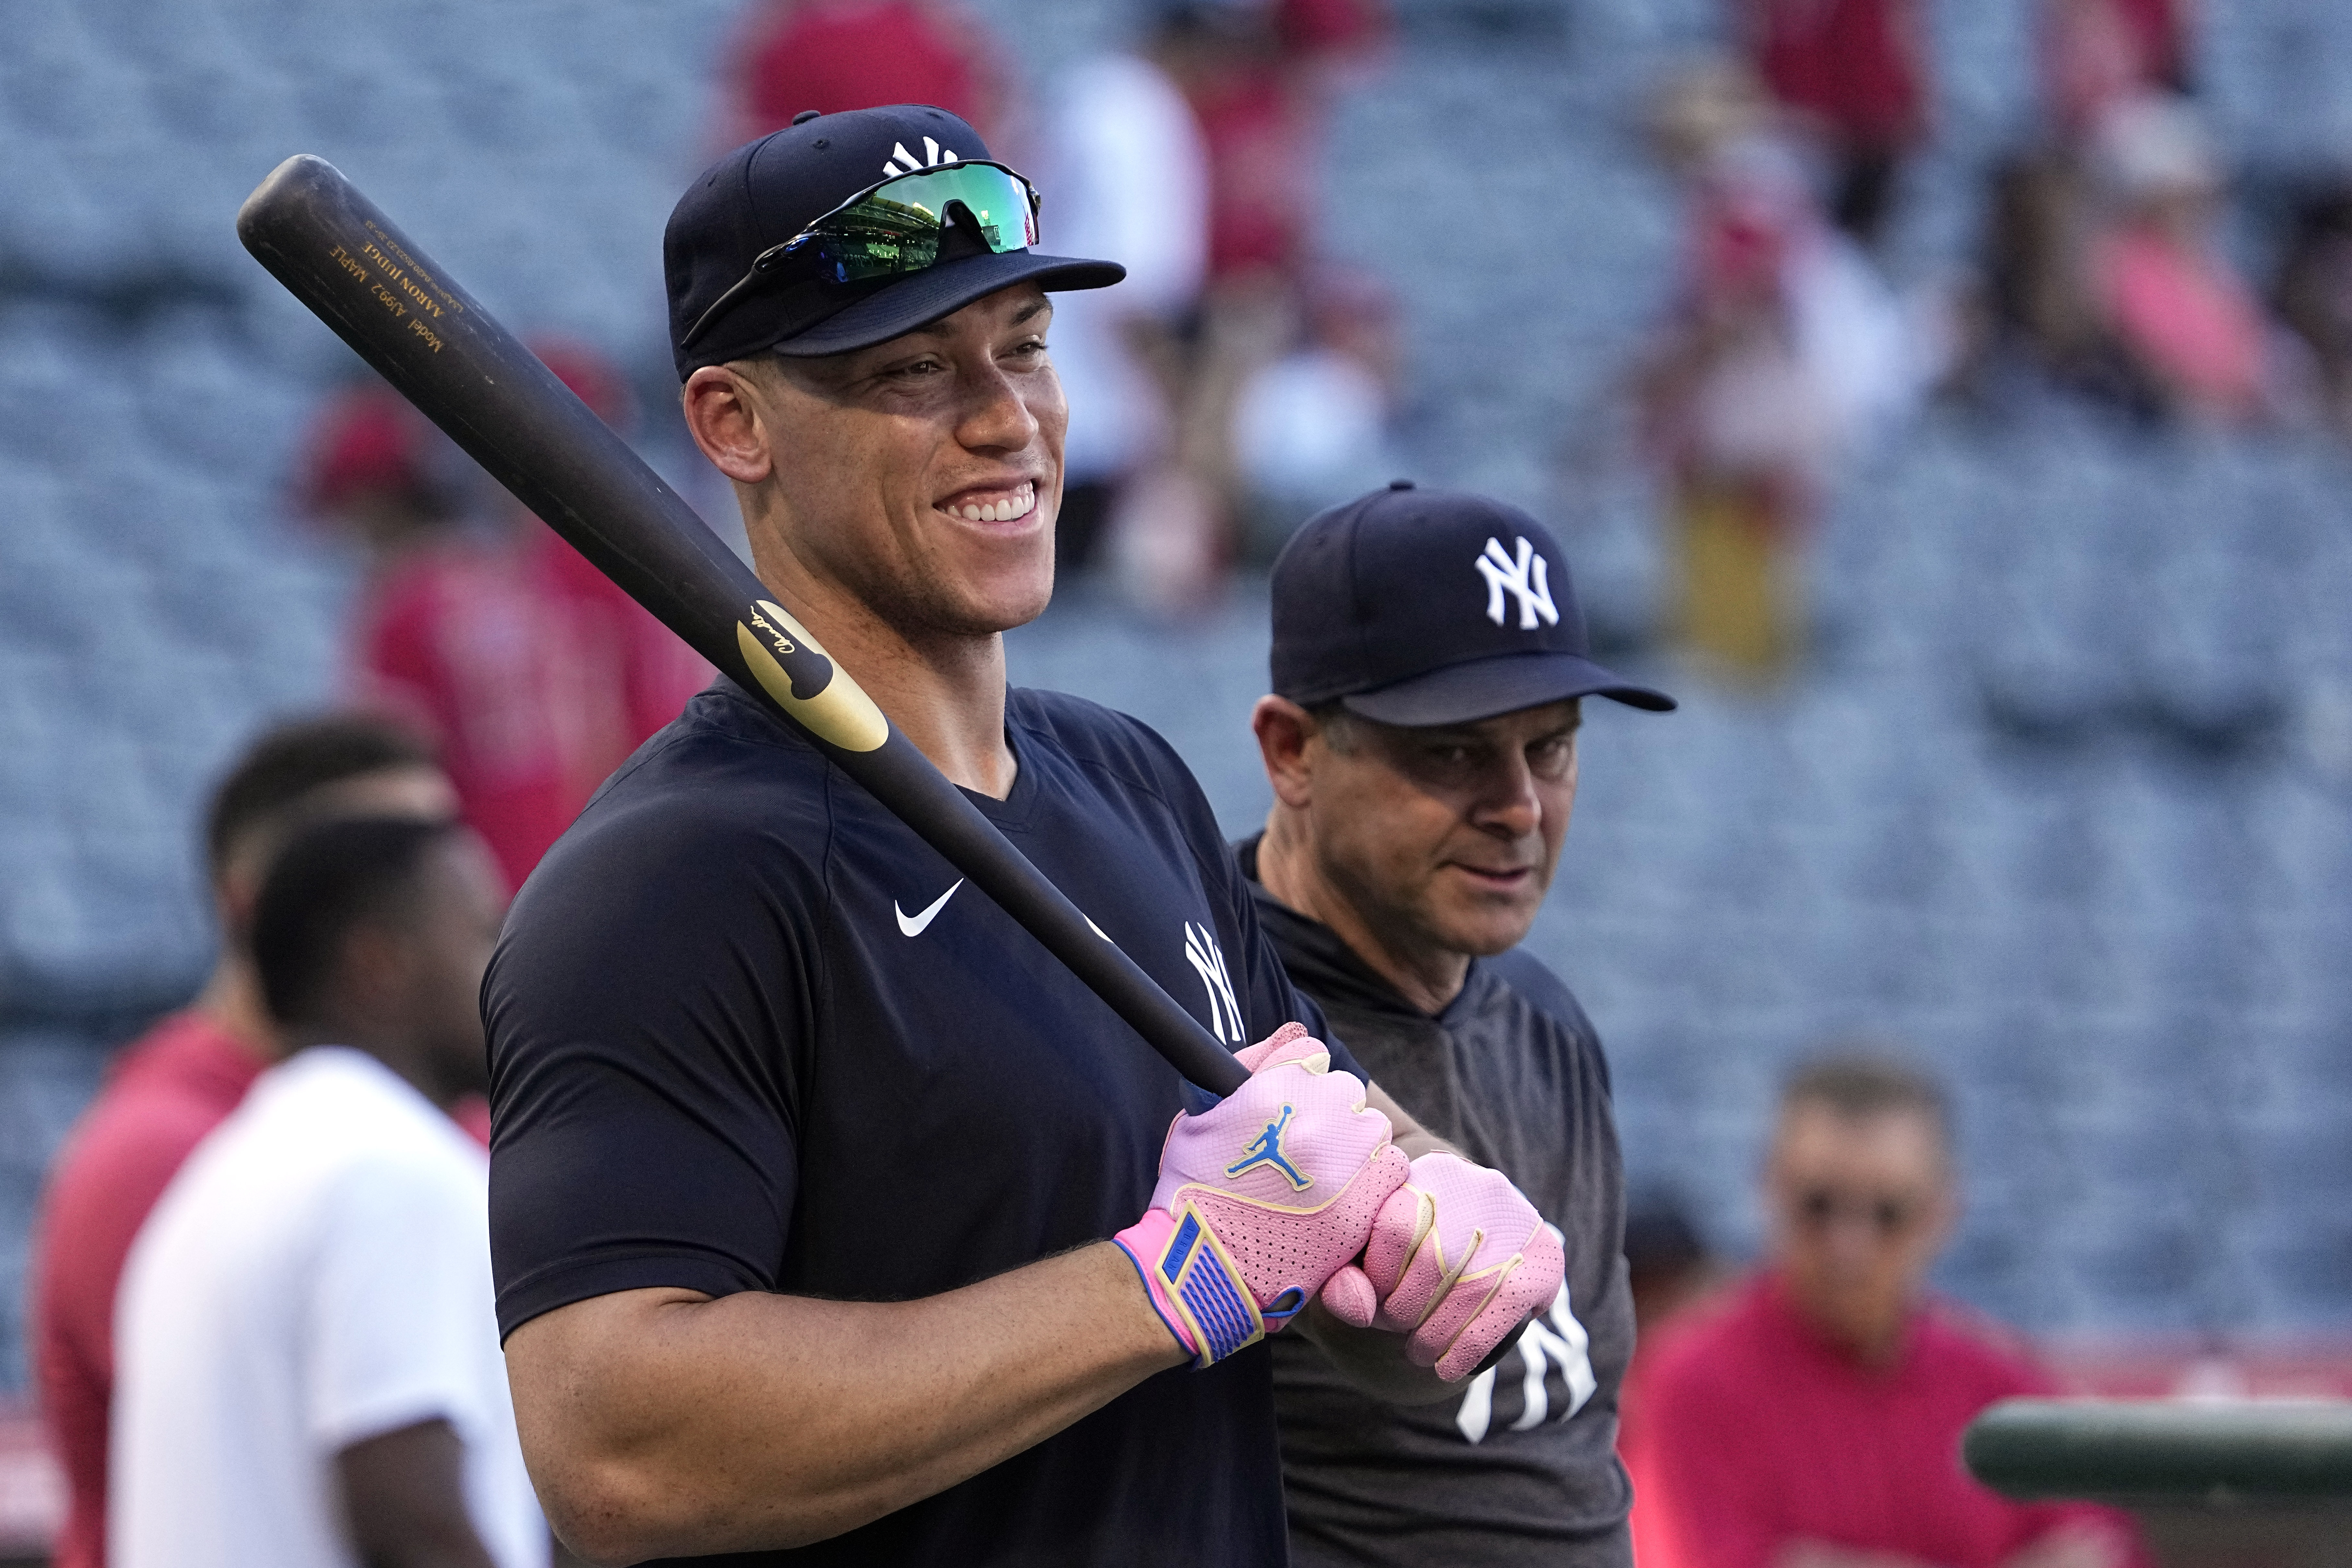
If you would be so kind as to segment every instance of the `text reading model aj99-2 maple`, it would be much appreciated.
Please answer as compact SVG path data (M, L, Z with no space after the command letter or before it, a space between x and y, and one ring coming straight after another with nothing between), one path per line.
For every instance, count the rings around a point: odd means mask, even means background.
M1107 939L897 729L699 517L526 348L459 289L329 163L301 154L280 164L245 202L236 223L241 241L267 269L538 516L708 659L807 734L820 750L1006 910L1189 1080L1218 1095L1231 1094L1248 1076L1228 1049Z

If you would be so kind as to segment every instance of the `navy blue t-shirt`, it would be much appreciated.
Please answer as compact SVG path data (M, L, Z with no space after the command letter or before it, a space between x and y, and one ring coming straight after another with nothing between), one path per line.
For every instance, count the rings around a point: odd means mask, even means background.
M492 1240L501 1332L580 1299L648 1286L898 1300L937 1294L1115 1233L1143 1211L1168 1124L1194 1091L1002 910L782 723L722 679L630 760L551 852L517 899L484 987L492 1067ZM1064 1432L954 1489L829 1542L751 1562L1282 1563L1286 1551L1267 1352L1262 1344L1205 1373L1164 1372ZM1322 1017L1284 976L1203 795L1172 749L1141 723L1066 695L1013 690L1005 728L1019 770L1009 799L971 798L1095 923L1221 1037L1238 1047L1297 1017L1321 1034Z

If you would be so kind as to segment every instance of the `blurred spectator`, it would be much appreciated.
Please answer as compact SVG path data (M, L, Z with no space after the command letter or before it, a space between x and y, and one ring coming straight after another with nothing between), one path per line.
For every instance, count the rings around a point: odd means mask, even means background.
M2116 289L2133 294L2138 310L2166 310L2168 298L2186 300L2197 321L2184 323L2179 336L2197 341L2190 355L2227 381L2238 378L2225 362L2242 353L2243 331L2221 319L2240 313L2224 297L2245 292L2233 282L2216 290L2201 234L2187 236L2188 252L2144 235L2116 246L2117 209L2166 203L2154 189L2135 195L2133 184L2176 185L2168 224L2122 220L2133 228L2200 228L2219 182L2210 151L2186 110L2149 116L2143 106L2187 90L2189 21L2189 0L2045 0L2039 39L2044 126L2041 140L2000 161L1991 177L1985 224L1986 349L2022 353L2024 365L2075 389L2150 416L2179 408L2178 394L2144 352L2124 337Z
M264 874L279 844L298 824L323 814L397 814L435 818L454 810L455 795L424 743L378 718L338 716L290 723L262 736L217 787L207 815L205 855L222 941L215 970L195 1002L129 1047L68 1137L50 1172L35 1234L40 1238L32 1269L35 1369L43 1416L68 1487L68 1511L55 1550L56 1568L100 1568L105 1561L107 1457L117 1287L133 1237L173 1176L200 1140L233 1110L277 1048L244 937Z
M713 669L704 659L552 530L517 503L509 507L529 573L569 632L564 643L580 676L572 685L584 710L569 728L583 752L575 770L592 790L646 739L677 717L685 703L712 679ZM539 358L609 426L626 437L636 426L635 403L616 369L593 348L570 340L539 337L530 344Z
M1400 379L1397 301L1377 279L1360 272L1328 267L1318 270L1303 291L1297 347L1256 370L1243 384L1235 400L1233 434L1244 513L1243 557L1261 564L1269 563L1305 518L1384 481L1402 466L1387 434Z
M1162 7L1152 47L1153 60L1184 96L1194 115L1207 166L1207 286L1169 373L1173 428L1171 459L1140 475L1122 497L1108 524L1114 565L1130 591L1154 610L1180 613L1211 600L1241 550L1245 488L1234 437L1242 399L1254 378L1297 343L1315 255L1323 132L1332 92L1343 74L1370 59L1388 34L1388 16L1379 0L1189 0Z
M993 146L1007 142L1007 77L987 29L962 6L941 0L761 0L748 14L730 55L735 73L732 117L724 132L725 146L734 147L788 125L801 110L832 112L902 102L931 104L964 118Z
M2307 348L2327 424L2340 434L2352 437L2352 185L2337 184L2300 203L2274 286L2273 300L2279 316Z
M2185 93L2189 88L2189 60L2194 6L2191 0L2043 0L2039 43L2042 89L2053 128L2062 146L2076 144L2094 132L2115 105L2150 93Z
M1183 385L1181 333L1197 308L1207 263L1207 163L1200 129L1165 61L1186 46L1181 16L1160 21L1139 51L1098 55L1074 67L1056 92L1039 176L1053 244L1066 253L1118 259L1128 274L1117 289L1068 292L1056 297L1051 350L1071 411L1065 448L1066 487L1056 523L1057 556L1065 567L1088 564L1120 487L1171 463Z
M1927 71L1921 26L1913 0L1740 0L1752 62L1763 83L1820 147L1832 169L1827 212L1840 227L1866 245L1877 239L1892 201L1902 158L1923 139L1927 127Z
M2095 138L2095 167L2110 216L2091 249L2090 271L2095 299L2110 331L2172 410L2194 419L2241 423L2264 413L2267 402L2267 325L2252 292L2219 252L2213 232L2224 187L2219 163L2200 120L2183 100L2149 96L2126 100L2109 110Z
M1207 151L1210 172L1209 272L1213 284L1223 285L1265 273L1294 280L1311 258L1322 174L1321 142L1332 89L1342 72L1367 60L1387 37L1390 23L1381 0L1192 0L1167 7L1162 58L1195 110Z
M350 658L358 698L415 726L436 742L467 819L489 843L510 886L518 887L604 779L652 731L669 721L708 675L703 666L551 532L514 508L515 526L503 536L468 521L458 484L440 476L457 467L455 451L390 390L372 385L344 394L319 419L313 471L303 489L312 510L342 526L366 548L371 567ZM563 345L553 361L608 418L625 416L619 380L582 351Z
M1626 1256L1633 1298L1637 1341L1620 1401L1619 1450L1633 1487L1633 1505L1628 1520L1635 1560L1643 1568L1698 1568L1699 1561L1685 1548L1670 1511L1661 1503L1660 1459L1644 1411L1643 1385L1656 1360L1668 1321L1681 1316L1714 1277L1713 1268L1680 1205L1654 1195L1629 1201L1626 1233Z
M2152 409L2155 395L2107 331L2088 279L2093 213L2084 176L2072 159L2042 148L2008 157L1991 174L1984 263L1987 349L2019 352L2036 369L2065 384L2130 405Z
M1650 1190L1630 1195L1626 1221L1625 1251L1637 1331L1644 1341L1653 1339L1721 1283L1720 1265L1706 1247L1682 1200L1673 1193Z
M1784 676L1801 655L1806 617L1798 560L1837 461L1907 414L1939 370L1943 351L1933 319L1895 297L1853 241L1825 221L1803 164L1753 79L1737 67L1718 62L1686 70L1665 85L1652 124L1662 151L1689 185L1682 287L1673 315L1636 375L1648 448L1667 475L1680 572L1671 623L1696 661L1738 684L1766 687Z
M1660 1503L1659 1458L1643 1409L1643 1386L1672 1324L1681 1322L1720 1281L1717 1263L1707 1252L1681 1202L1671 1194L1653 1191L1629 1196L1625 1232L1625 1250L1636 1330L1635 1352L1621 1394L1618 1448L1634 1489L1629 1521L1634 1558L1640 1568L1704 1568L1703 1561L1689 1553L1675 1531L1673 1515Z
M1770 1235L1768 1265L1726 1305L1665 1345L1643 1388L1661 1497L1683 1551L1712 1568L2095 1568L2133 1561L2132 1532L2117 1517L2086 1506L2012 1504L1977 1484L1960 1468L1959 1434L1977 1412L2001 1397L2053 1393L2050 1381L1987 1328L1924 1296L1925 1277L1958 1215L1945 1098L1937 1084L1909 1068L1869 1056L1822 1058L1799 1072L1784 1093L1764 1184Z
M338 1563L398 1563L412 1568L523 1568L549 1563L549 1538L520 1456L496 1330L488 1247L488 1158L444 1114L460 1095L486 1088L487 1058L478 996L505 904L496 868L478 838L453 822L369 818L313 824L284 847L255 901L250 948L270 1017L289 1052L189 1159L134 1244L123 1276L109 1559L118 1568L307 1568Z

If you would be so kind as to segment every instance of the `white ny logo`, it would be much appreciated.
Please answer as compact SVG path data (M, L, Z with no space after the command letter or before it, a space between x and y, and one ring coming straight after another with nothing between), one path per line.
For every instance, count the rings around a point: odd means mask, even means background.
M1233 1045L1245 1044L1244 1027L1223 957L1213 933L1204 926L1197 927L1188 921L1183 923L1185 956L1201 978L1207 992L1212 1032L1220 1042L1226 1040L1229 1025Z
M1549 1419L1567 1421L1581 1409L1597 1390L1597 1379L1591 1363L1589 1334L1570 1309L1568 1289L1563 1282L1547 1316L1531 1319L1516 1350L1523 1367L1518 1414L1507 1429L1528 1431ZM1465 1393L1454 1423L1469 1443L1481 1444L1492 1426L1496 1381L1500 1365L1476 1374ZM1555 1415L1547 1383L1555 1365L1561 1377L1566 1399Z
M1559 616L1549 590L1547 560L1535 552L1528 539L1516 537L1517 558L1505 551L1496 539L1490 537L1475 564L1488 586L1487 618L1499 626L1505 622L1504 595L1507 589L1517 598L1520 630L1535 630L1539 615L1546 625L1558 625Z
M953 151L942 149L935 139L926 136L923 140L928 158L920 161L900 142L895 143L892 155L882 167L886 177L895 177L928 167L936 167L958 162L958 156Z

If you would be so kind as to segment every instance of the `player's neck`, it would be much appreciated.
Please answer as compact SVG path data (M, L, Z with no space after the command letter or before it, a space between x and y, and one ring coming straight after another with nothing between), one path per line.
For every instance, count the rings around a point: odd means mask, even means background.
M444 1069L442 1059L425 1044L395 1027L390 1027L361 1012L330 1012L315 1021L288 1031L288 1058L313 1046L341 1046L373 1058L437 1108L446 1111L477 1086L453 1080Z
M850 674L910 742L953 784L1001 801L1011 794L1018 768L1004 734L1005 665L1001 636L945 633L911 634L837 586L817 581L803 572L761 562L761 577L844 670Z
M223 956L193 1005L194 1009L261 1060L274 1060L281 1048L261 997L258 980L250 966L232 957Z
M1469 957L1384 931L1378 921L1369 918L1322 868L1303 828L1276 804L1258 848L1258 878L1268 892L1286 907L1329 928L1350 951L1418 1011L1433 1017L1454 1000L1466 982Z

